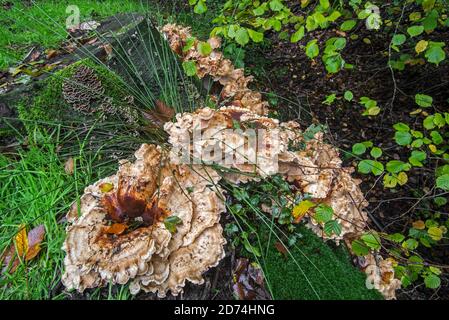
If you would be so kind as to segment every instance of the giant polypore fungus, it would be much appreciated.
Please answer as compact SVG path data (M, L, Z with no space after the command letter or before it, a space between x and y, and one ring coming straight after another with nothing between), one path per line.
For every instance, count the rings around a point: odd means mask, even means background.
M216 173L200 167L174 166L166 162L158 147L144 144L136 153L136 161L133 163L122 161L119 171L116 175L103 179L88 187L80 200L80 205L73 205L68 217L67 237L63 247L67 254L64 261L65 271L62 280L67 289L74 288L81 292L85 289L112 283L124 284L133 279L131 290L134 294L141 289L156 292L163 298L169 289L175 296L182 291L186 280L196 283L202 283L202 273L219 262L224 255L222 229L218 221L224 209L219 190L214 187L219 178ZM173 234L166 227L164 219L171 216L180 218L176 230ZM126 230L122 233L109 232L114 224L125 224Z
M200 154L205 162L211 160L209 150L213 149L213 162L229 170L222 175L229 181L239 183L262 178L279 173L284 175L286 179L298 188L301 193L308 194L315 203L324 203L332 207L334 214L334 218L342 225L342 232L338 234L326 235L323 230L323 225L316 222L313 217L313 212L309 213L309 226L318 234L324 238L339 241L348 236L360 235L365 230L367 217L363 209L368 205L358 186L361 182L351 177L352 168L342 168L341 163L337 149L323 142L323 133L317 133L313 139L305 139L303 134L299 128L299 124L293 122L281 123L277 120L255 114L246 109L233 107L224 107L218 110L213 110L208 108L200 109L193 113L177 114L175 123L166 123L165 127L174 151L186 150L185 142L192 141L190 149L192 159L197 158ZM239 130L234 130L234 121L238 121L240 129L251 128L264 129L264 135L257 138L263 140L263 144L250 144L250 137ZM291 150L290 146L303 143L304 147L300 150ZM181 155L175 153L172 157L177 160ZM243 159L238 157L243 154ZM206 152L201 153L200 149Z
M261 94L248 88L248 84L252 81L253 77L244 75L244 70L235 68L230 60L225 58L222 53L217 50L221 44L220 38L214 37L207 41L213 50L209 55L202 55L198 49L198 45L199 41L191 35L190 28L186 28L175 24L166 24L161 30L167 39L172 50L180 56L183 61L192 61L196 63L197 74L199 78L210 76L215 81L219 83L222 87L220 95L221 99L230 100L229 105L245 108L250 110L257 114L264 115L268 113L268 103L262 99ZM193 39L193 43L186 48L188 41Z
M221 45L218 37L207 40L213 50L209 55L202 55L198 50L198 40L186 47L187 43L193 39L188 28L168 24L161 29L173 50L185 61L195 61L199 78L209 76L223 87L220 95L224 106L218 109L203 108L191 113L176 114L176 121L166 123L164 129L168 133L171 146L168 156L158 147L144 144L136 153L135 163L123 161L117 174L101 180L87 188L78 205L74 204L68 215L67 237L63 247L67 254L64 261L65 271L62 280L65 286L81 291L108 283L125 283L131 280L130 291L134 294L140 291L157 292L159 297L164 297L169 290L174 296L181 292L187 280L200 285L203 281L202 274L211 267L216 266L224 256L224 239L219 221L221 213L225 211L224 198L217 184L222 178L236 184L260 179L279 173L291 184L293 190L307 197L316 204L326 204L333 209L333 217L341 226L341 233L325 234L323 224L315 220L313 207L305 213L307 225L320 236L337 242L360 236L367 227L366 201L359 187L360 181L351 178L352 168L344 168L337 149L323 141L323 133L317 133L311 138L301 130L299 124L293 121L281 123L276 119L267 117L267 104L259 93L247 88L252 77L245 77L242 69L235 69L230 61L216 50ZM366 259L365 272L378 290L388 299L394 298L396 290L400 285L394 274L391 262L370 254ZM177 223L174 231L164 223L175 216ZM207 164L215 164L214 169Z

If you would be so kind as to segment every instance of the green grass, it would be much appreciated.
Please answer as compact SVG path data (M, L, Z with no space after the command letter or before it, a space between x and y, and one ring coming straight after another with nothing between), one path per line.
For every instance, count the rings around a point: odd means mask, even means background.
M65 235L65 222L61 220L65 215L73 201L83 193L84 187L100 178L111 174L117 170L117 161L108 157L109 151L101 152L102 148L89 149L90 138L86 135L83 140L73 131L67 134L60 127L54 129L50 134L40 131L31 136L27 147L21 148L13 154L0 155L0 213L0 252L3 253L11 244L20 224L25 224L28 230L40 224L45 226L46 233L41 252L38 257L26 263L22 263L14 273L4 272L0 279L0 300L11 299L64 299L65 294L53 294L61 290L54 290L60 281L64 253L61 248ZM90 299L103 298L117 299L130 297L128 291L122 288L112 287L100 290L94 290L89 293ZM64 163L71 156L75 161L75 172L71 175L64 172ZM111 146L104 145L102 150L107 150ZM131 143L130 150L136 146ZM129 137L123 137L129 143ZM117 145L115 140L111 145ZM92 135L96 130L92 129ZM127 154L132 152L128 149Z
M366 275L351 264L349 255L343 245L336 247L332 245L325 243L310 230L301 225L297 230L302 236L295 245L289 248L289 256L284 256L275 248L276 238L266 226L260 227L258 232L262 245L261 251L267 253L264 257L262 266L273 295L275 299L328 300L357 300L361 299L365 300L382 299L381 295L375 290L367 289L365 283Z
M146 11L147 5L138 0L120 0L122 1L110 0L97 1L91 0L79 0L75 1L65 0L51 1L47 0L35 1L32 6L23 5L24 1L18 0L11 0L13 6L8 10L0 9L0 23L3 27L0 36L0 69L4 69L21 61L30 49L34 47L56 48L61 42L67 38L67 34L64 32L66 19L71 14L66 12L67 5L77 5L80 10L80 22L85 21L94 20L99 21L104 18L118 13ZM59 28L54 27L57 24Z

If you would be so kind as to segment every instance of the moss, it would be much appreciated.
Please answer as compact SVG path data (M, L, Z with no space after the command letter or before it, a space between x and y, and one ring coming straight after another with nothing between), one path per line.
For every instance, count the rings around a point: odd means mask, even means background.
M309 300L324 299L334 300L338 299L351 300L366 300L383 299L377 290L367 290L365 283L365 275L351 264L349 254L343 245L337 246L325 243L310 230L303 226L298 226L298 232L303 236L289 249L295 260L290 256L285 257L275 248L276 238L272 233L267 254L261 261L267 279L275 299L300 299ZM260 227L259 232L264 253L267 245L270 232L267 227Z
M113 99L113 104L118 105L123 102L124 98L127 96L125 88L120 79L112 72L105 67L98 65L89 59L85 59L74 63L61 70L56 72L43 81L40 89L36 90L35 95L18 103L17 107L20 119L24 122L28 134L33 131L36 125L43 126L50 123L60 123L64 125L69 125L83 122L86 118L86 116L76 111L68 104L64 100L62 94L62 87L64 80L71 77L80 65L84 65L94 69L105 90L105 94ZM92 119L91 114L88 118Z

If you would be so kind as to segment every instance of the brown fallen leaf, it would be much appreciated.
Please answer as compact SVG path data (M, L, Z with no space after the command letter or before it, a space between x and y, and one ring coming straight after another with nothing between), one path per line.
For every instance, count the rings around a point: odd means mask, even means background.
M280 242L278 240L275 244L275 247L277 250L278 251L286 257L288 256L288 252L287 248Z
M263 300L270 299L270 295L264 286L264 279L262 269L258 265L253 263L249 263L249 260L245 258L239 258L236 263L236 266L233 275L234 282L233 287L233 292L237 299L242 300Z
M49 59L50 59L58 55L58 51L56 50L50 49L46 51L46 58Z
M5 252L0 259L0 262L4 265L2 272L6 272L9 268L9 273L14 273L19 265L21 260L29 261L35 258L39 253L41 249L41 244L44 238L45 234L45 229L44 225L40 225L34 228L27 234L26 227L25 225L20 225L19 230L15 237L13 242Z
M70 159L69 157L65 163L64 168L64 169L67 174L72 175L74 172L74 160L71 156Z
M175 113L175 110L164 102L160 100L155 101L155 105L154 109L143 113L144 117L152 122L157 126L161 126L166 122L170 121L173 117Z
M106 234L119 235L123 233L128 227L126 224L120 223L113 223L111 226L107 227L104 231Z

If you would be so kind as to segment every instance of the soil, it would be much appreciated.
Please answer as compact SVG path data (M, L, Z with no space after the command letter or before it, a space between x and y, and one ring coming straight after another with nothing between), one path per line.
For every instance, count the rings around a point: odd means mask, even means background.
M324 124L328 126L327 140L342 150L351 151L352 144L369 140L384 151L381 161L396 159L407 161L410 151L395 144L393 124L400 122L414 124L416 130L420 130L423 117L410 116L410 112L418 108L414 100L415 93L424 93L433 96L435 106L441 106L441 109L427 110L429 113L447 111L447 100L449 96L449 64L441 64L437 69L428 63L411 67L407 66L403 72L394 71L394 80L388 64L388 47L389 41L383 34L368 31L362 28L356 32L360 37L356 40L350 40L347 34L347 45L343 52L344 59L355 66L352 70L343 70L333 75L328 75L320 58L312 61L305 55L303 47L310 39L318 39L320 48L324 48L324 43L328 38L343 35L336 30L315 31L296 44L278 39L276 33L270 36L271 45L266 48L251 48L251 61L246 61L246 67L262 76L257 77L259 90L266 92L273 92L281 97L276 108L281 119L288 120L295 118L306 128L311 122ZM383 188L382 180L372 175L354 174L363 181L362 188L370 204L368 208L371 226L377 230L390 233L401 232L406 234L419 209L427 208L429 203L420 198L434 186L434 170L415 168L409 172L409 181L405 186L391 190ZM436 292L426 289L421 285L404 290L399 294L399 298L408 299L440 299L449 297L448 278L443 276L441 288ZM420 254L428 261L437 265L444 265L443 270L448 271L447 260L449 253L449 247L445 244L436 246L429 250L419 250ZM363 108L355 102L362 96L366 96L377 101L382 111L377 117L362 116ZM352 90L355 100L349 102L339 97L331 106L322 104L326 96L334 93L341 97L346 90ZM355 158L346 156L342 153L346 166L356 166ZM441 39L447 39L449 34L438 33L431 36ZM447 212L447 206L437 210ZM364 38L369 38L370 44L365 43Z

